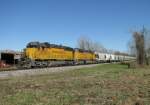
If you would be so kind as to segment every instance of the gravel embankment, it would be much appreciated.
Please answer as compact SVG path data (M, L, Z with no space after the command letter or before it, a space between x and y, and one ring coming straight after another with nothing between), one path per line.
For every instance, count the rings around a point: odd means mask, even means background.
M92 64L90 65L85 65L71 66L56 67L47 68L43 68L33 69L24 70L10 71L4 71L0 72L0 78L9 78L13 77L26 76L39 75L43 74L47 74L55 72L60 72L65 71L78 69L85 68L93 67L101 64Z

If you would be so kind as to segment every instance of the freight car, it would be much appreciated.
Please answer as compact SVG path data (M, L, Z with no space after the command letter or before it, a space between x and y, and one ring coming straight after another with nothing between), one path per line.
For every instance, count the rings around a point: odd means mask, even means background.
M112 62L117 62L128 61L135 60L135 57L129 56L119 55L113 54L103 53L99 52L95 52L96 56L96 61L99 63Z
M74 49L70 47L60 45L50 44L47 42L43 43L35 42L32 42L28 43L26 48L25 48L21 59L19 65L21 67L27 68L38 67L45 67L54 66L67 65L84 64L90 63L94 63L96 60L94 52L81 50L82 49Z

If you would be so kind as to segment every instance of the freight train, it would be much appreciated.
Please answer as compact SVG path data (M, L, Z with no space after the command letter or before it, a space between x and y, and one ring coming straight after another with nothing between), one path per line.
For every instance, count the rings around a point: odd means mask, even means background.
M51 44L47 42L42 43L38 42L29 42L23 52L22 56L19 62L19 66L25 68L42 67L60 66L63 65L71 65L86 64L90 64L104 62L114 62L123 60L127 60L128 57L128 60L133 59L128 56L124 56L122 57L118 55L107 54L103 53L95 52L90 51L77 48L73 48L66 46L59 45L53 44Z

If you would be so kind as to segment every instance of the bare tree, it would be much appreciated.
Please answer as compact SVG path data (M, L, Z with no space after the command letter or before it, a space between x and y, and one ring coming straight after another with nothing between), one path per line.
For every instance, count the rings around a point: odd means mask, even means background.
M90 42L91 42L89 38L84 36L82 36L78 39L77 44L78 42L78 47L81 49L86 50L90 50Z
M143 27L141 31L137 31L133 32L133 39L131 40L130 41L128 44L130 54L135 55L137 56L138 60L141 58L138 58L139 57L139 53L142 53L143 52L144 56L144 60L147 65L149 65L150 59L150 30L146 29L148 28ZM139 51L138 51L137 47L138 48L140 48L138 49L143 51ZM143 47L142 49L142 45L143 43Z
M86 36L82 36L78 39L77 44L79 45L77 45L80 49L94 51L105 52L106 50L100 43L96 42L94 42L87 37Z
M137 61L139 65L143 65L144 64L145 56L145 49L144 36L141 32L135 32L134 31L133 36L135 42L136 52L137 57Z
M106 48L103 47L103 45L97 42L93 42L92 46L93 44L93 51L102 52L106 52Z
M85 38L84 37L80 37L78 40L78 46L80 49L84 49L85 51L85 44L86 46L85 42Z
M136 52L135 43L133 39L132 39L128 42L127 47L128 45L128 51L129 55L134 56L136 56Z
M150 59L150 30L146 29L148 28L143 27L142 31L141 31L144 36L145 46L145 56L146 64L149 65Z

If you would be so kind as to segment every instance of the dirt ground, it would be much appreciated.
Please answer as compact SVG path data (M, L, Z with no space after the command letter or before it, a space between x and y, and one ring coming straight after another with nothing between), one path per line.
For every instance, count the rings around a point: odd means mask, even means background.
M0 79L0 105L150 105L150 68L128 69L127 65L111 64L106 65L98 65L94 67L90 68L74 69L74 70L59 72L53 72L49 74L21 77L15 77L6 79Z

